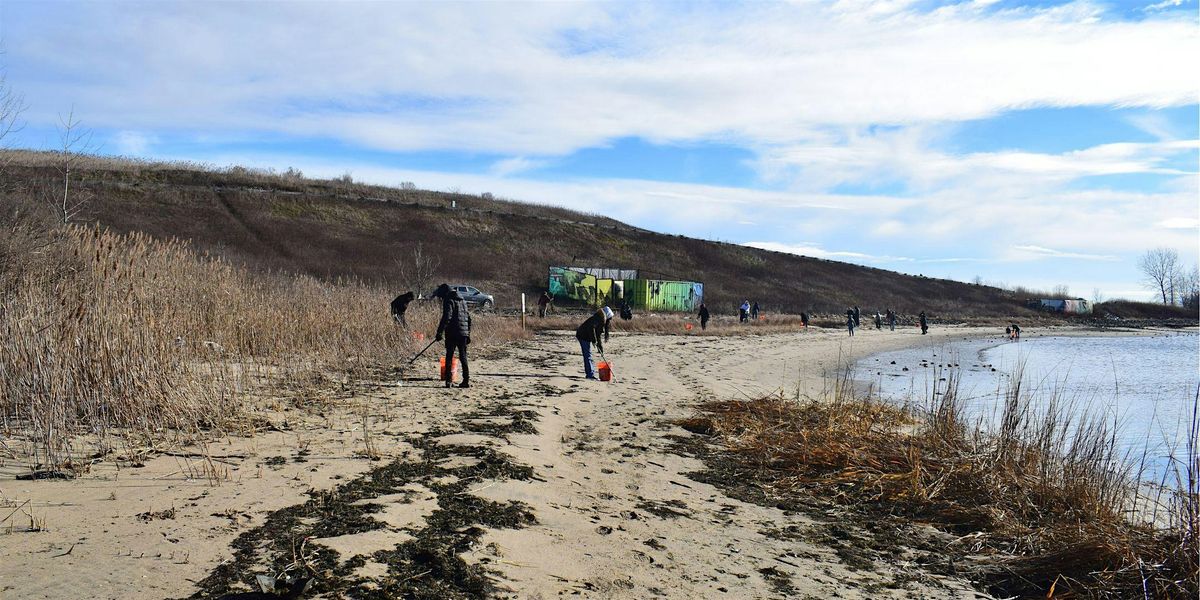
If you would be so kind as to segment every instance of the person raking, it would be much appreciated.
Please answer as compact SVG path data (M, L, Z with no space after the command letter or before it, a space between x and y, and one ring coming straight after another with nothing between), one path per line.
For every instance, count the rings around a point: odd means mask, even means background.
M471 318L466 303L456 291L443 282L432 295L442 299L442 312L435 338L435 341L445 340L446 351L444 381L447 388L451 387L453 378L453 362L455 351L457 350L462 371L462 381L459 385L460 388L470 388L470 380L467 348L470 343Z
M609 340L610 324L614 314L610 308L606 306L599 310L580 325L576 332L576 337L580 344L582 353L585 375L587 379L597 379L593 369L591 354L591 346L594 344L600 352L604 352L603 342Z

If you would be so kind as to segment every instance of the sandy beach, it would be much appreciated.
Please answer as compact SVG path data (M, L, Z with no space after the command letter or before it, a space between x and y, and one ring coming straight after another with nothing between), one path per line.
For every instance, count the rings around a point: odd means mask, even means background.
M144 460L103 460L76 481L19 481L20 459L8 458L0 469L4 532L0 532L0 598L214 598L229 590L250 591L241 582L289 563L308 565L337 583L345 595L313 593L310 597L385 597L418 586L456 598L487 584L499 597L548 598L564 595L603 598L983 598L963 580L923 571L905 551L849 556L839 539L854 539L858 525L840 522L836 515L739 500L694 476L705 464L684 450L691 434L672 421L690 415L697 400L778 393L818 395L843 363L871 353L995 334L995 329L937 327L924 337L914 327L892 332L863 328L854 338L832 328L765 336L660 336L624 333L617 328L607 348L616 379L608 383L583 380L577 343L568 332L551 332L472 359L474 388L445 390L435 379L436 359L423 358L419 368L364 394L304 410L264 401L254 435L223 437L202 448L151 454ZM328 518L312 516L317 504Z

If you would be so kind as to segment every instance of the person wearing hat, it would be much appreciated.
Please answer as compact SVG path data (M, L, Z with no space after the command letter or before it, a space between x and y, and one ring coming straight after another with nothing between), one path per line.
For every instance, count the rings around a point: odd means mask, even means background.
M595 344L599 351L603 353L603 341L608 341L610 329L610 323L614 315L613 311L606 306L599 310L580 325L576 332L576 336L580 344L583 358L585 375L587 379L597 379L593 369L591 357L591 345Z
M446 355L445 380L445 387L451 387L453 376L453 357L457 349L462 371L462 381L459 388L470 388L470 381L467 350L470 340L471 316L465 302L456 291L443 282L432 295L442 299L442 313L434 341L445 340Z

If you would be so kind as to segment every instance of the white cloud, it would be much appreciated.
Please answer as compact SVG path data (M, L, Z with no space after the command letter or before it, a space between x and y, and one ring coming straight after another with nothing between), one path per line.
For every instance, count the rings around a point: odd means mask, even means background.
M810 257L861 263L884 263L913 262L912 258L897 256L875 256L859 252L847 251L834 251L826 250L815 244L810 243L800 244L785 244L774 242L751 241L742 244L749 247Z
M1116 261L1120 259L1114 255L1105 255L1063 251L1034 245L1019 245L1012 248L1016 253L1016 257L1043 258L1062 258L1105 261Z
M116 153L123 156L144 157L150 156L150 150L151 146L156 140L155 136L141 132L133 131L119 131L113 137L113 143Z
M1179 7L1183 4L1184 0L1163 0L1163 1L1147 6L1143 9L1147 12L1154 12L1166 9Z
M1200 228L1200 219L1193 217L1174 217L1159 221L1156 226L1169 229L1193 229Z
M525 157L513 157L495 162L490 169L491 174L498 177L504 177L537 169L547 165L550 161L533 159Z
M1190 56L1200 55L1200 38L1189 15L1164 15L1135 22L1105 19L1096 5L1080 3L1046 9L986 10L969 3L922 13L907 2L675 5L604 3L247 3L234 12L212 4L136 4L116 11L106 4L24 3L7 6L9 59L38 119L60 108L66 79L71 97L96 127L270 132L338 139L387 150L455 149L521 156L555 155L629 136L660 141L719 139L764 146L804 142L825 126L855 127L875 123L906 125L983 118L1019 107L1080 105L1173 106L1197 102Z

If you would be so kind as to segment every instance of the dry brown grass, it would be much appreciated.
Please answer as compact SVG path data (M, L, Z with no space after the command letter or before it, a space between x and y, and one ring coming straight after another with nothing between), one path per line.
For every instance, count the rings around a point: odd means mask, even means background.
M1139 473L1116 450L1112 428L1099 420L1071 421L1067 407L1053 405L1034 411L1017 386L1004 397L1000 424L988 433L964 421L950 383L947 392L922 412L910 412L873 400L853 397L842 384L829 400L795 400L776 397L707 403L685 426L694 431L717 434L755 479L780 496L810 492L865 511L908 515L965 536L979 545L967 571L985 582L995 593L1023 597L1148 598L1197 598L1198 515L1196 474L1200 472L1194 446L1182 460L1178 485L1165 502L1171 517L1165 522L1146 519L1149 500L1139 495Z
M167 434L225 428L241 411L251 391L285 387L310 391L334 374L351 383L378 378L383 370L403 364L419 346L412 334L392 321L388 309L393 291L353 281L322 282L315 278L253 273L219 260L198 256L182 241L158 241L141 234L117 235L93 228L65 228L44 230L40 248L14 264L36 264L38 269L20 268L20 279L9 279L0 300L0 417L6 429L27 439L37 467L55 469L69 467L71 441L87 433L106 444L110 430L160 440ZM483 315L476 319L472 340L481 347L522 336L517 320ZM438 314L435 307L424 303L409 310L410 328L432 334Z

